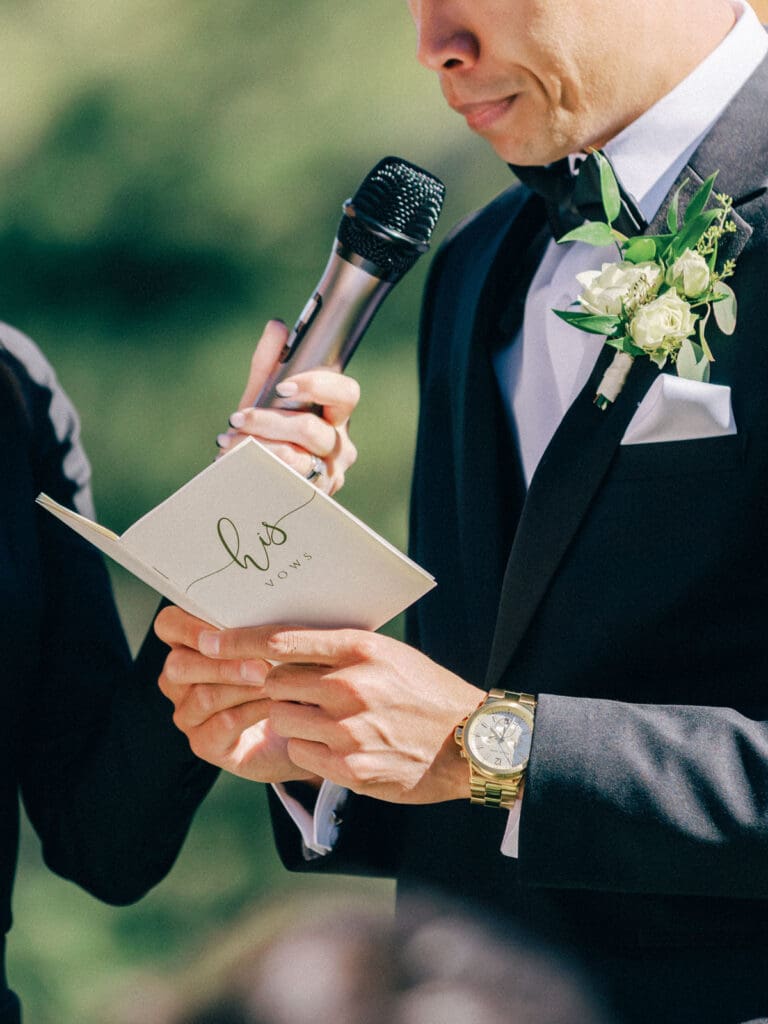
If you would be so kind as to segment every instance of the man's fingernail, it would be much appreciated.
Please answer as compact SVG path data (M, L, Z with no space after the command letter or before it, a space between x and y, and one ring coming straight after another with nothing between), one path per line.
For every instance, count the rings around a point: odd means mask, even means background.
M298 392L299 388L297 383L290 381L286 381L280 383L275 386L275 390L281 397L289 397L294 395Z
M199 649L202 654L210 656L217 656L220 652L220 638L218 633L205 631L200 633L199 638Z
M233 428L238 429L244 425L246 421L246 417L244 413L238 410L229 417L229 423Z
M220 449L224 449L228 448L231 444L233 439L231 435L227 433L219 433L216 438L216 444Z
M266 677L266 667L262 661L241 661L240 672L241 678L247 682L256 683L263 683Z

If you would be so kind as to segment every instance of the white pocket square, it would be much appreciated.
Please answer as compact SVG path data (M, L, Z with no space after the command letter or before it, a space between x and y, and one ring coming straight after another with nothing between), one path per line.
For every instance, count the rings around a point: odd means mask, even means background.
M731 406L731 387L688 380L661 372L640 404L621 440L622 445L688 440L733 435L737 432Z

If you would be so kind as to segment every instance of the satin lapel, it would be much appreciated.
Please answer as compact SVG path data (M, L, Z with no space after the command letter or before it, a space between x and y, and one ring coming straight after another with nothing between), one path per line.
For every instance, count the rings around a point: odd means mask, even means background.
M593 402L597 386L614 353L605 347L585 388L571 406L543 457L532 479L507 566L486 682L490 687L495 686L525 633L610 464L622 436L639 403L659 371L648 360L635 363L619 400L603 413Z
M592 403L596 388L614 352L606 346L590 379L561 422L532 479L505 572L486 681L486 686L495 687L523 638L608 469L622 437L636 409L659 371L648 359L636 361L618 401L603 413ZM666 213L672 196L680 185L683 206L705 178L718 169L717 189L733 196L738 206L768 185L765 172L766 130L763 104L768 90L768 63L766 59L730 105L691 158L646 233L659 234L666 231ZM735 211L736 233L725 238L721 258L737 258L753 230ZM745 151L734 146L734 138L744 139Z
M462 578L466 589L465 603L475 641L479 650L487 650L492 636L503 572L515 524L524 496L522 471L501 398L492 362L494 346L515 336L521 323L526 293L543 249L544 208L538 199L532 199L516 217L511 235L508 220L492 251L492 261L475 270L462 303L463 322L456 327L460 364L454 396L453 436L461 549Z

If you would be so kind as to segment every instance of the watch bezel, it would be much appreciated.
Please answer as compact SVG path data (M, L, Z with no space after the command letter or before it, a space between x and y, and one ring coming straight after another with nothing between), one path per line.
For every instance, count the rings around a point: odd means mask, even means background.
M525 771L530 759L530 748L528 755L524 759L508 769L500 770L496 768L492 768L478 761L476 756L470 749L468 738L472 731L472 726L479 718L503 711L510 712L525 723L531 736L534 728L534 715L532 710L517 701L502 698L494 701L484 702L468 717L463 727L461 738L463 751L477 773L488 779L512 779L517 778Z

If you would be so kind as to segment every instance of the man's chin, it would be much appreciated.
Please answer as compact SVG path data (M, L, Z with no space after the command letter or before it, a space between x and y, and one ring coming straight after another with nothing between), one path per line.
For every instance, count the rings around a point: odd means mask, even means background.
M567 155L570 150L563 151L554 147L544 146L539 143L535 145L514 145L490 142L492 147L499 157L507 163L514 166L545 166Z
M543 130L534 134L519 137L501 136L494 138L486 135L486 140L497 154L504 162L517 166L542 166L553 162L573 151L559 143Z
M560 159L581 148L577 142L565 137L563 132L553 132L550 125L534 124L515 131L500 132L496 135L489 133L483 136L499 157L507 163L517 166L544 166Z

